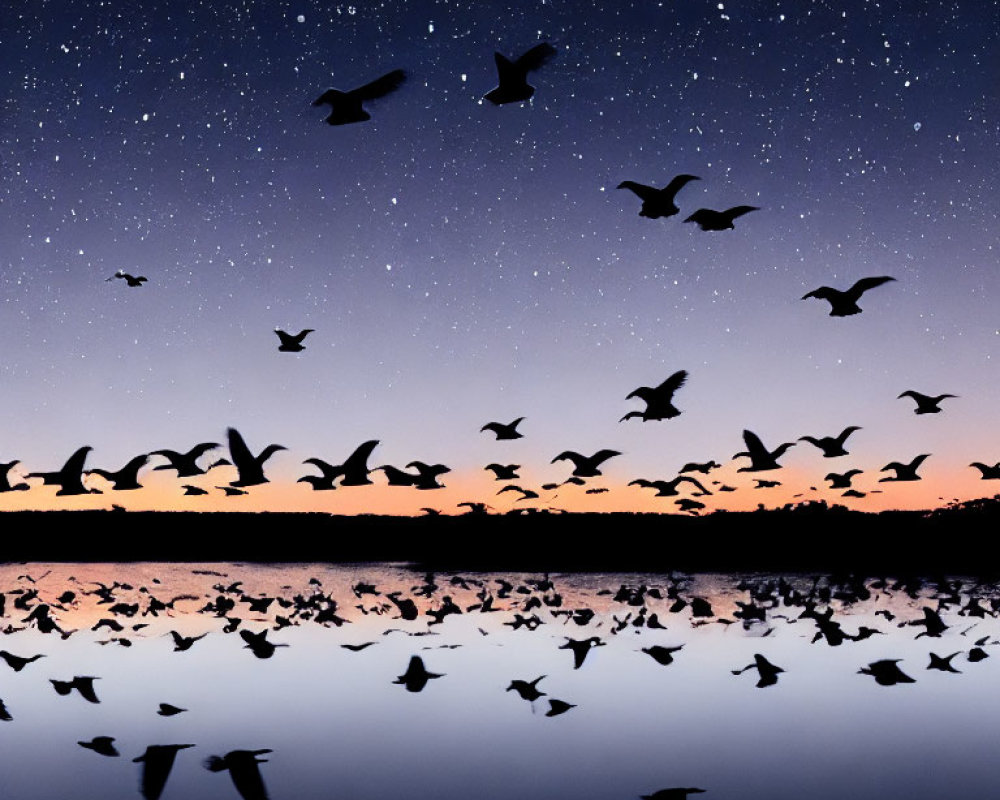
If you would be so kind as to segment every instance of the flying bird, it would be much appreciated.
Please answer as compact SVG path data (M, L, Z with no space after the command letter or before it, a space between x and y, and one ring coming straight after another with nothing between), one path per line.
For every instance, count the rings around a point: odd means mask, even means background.
M545 714L546 717L553 717L564 713L577 706L576 705L557 699L550 698L548 702L550 707L548 711Z
M862 474L862 470L858 469L852 469L842 473L836 473L832 472L827 474L824 479L830 482L830 489L850 489L852 480L855 475Z
M675 197L678 191L691 181L700 180L698 176L682 174L674 177L664 188L660 189L626 180L617 185L617 189L629 189L642 200L642 204L639 216L654 219L676 215L680 210L675 204Z
M864 674L873 676L879 685L888 686L894 685L898 683L915 683L914 679L907 675L898 667L898 662L902 659L885 659L870 663L867 667L863 667L857 671L860 674Z
M4 660L10 668L16 672L20 672L29 664L39 659L44 657L44 654L39 654L29 657L24 657L13 654L6 650L0 650L0 659Z
M494 432L497 440L509 440L521 438L524 436L516 430L517 426L526 418L522 416L517 418L508 424L493 421L482 426L480 433L488 430Z
M759 679L756 685L759 688L764 688L777 684L779 674L785 671L783 669L771 663L762 654L754 654L754 662L738 670L732 670L733 675L738 675L749 669L756 669L758 673Z
M642 411L631 411L624 415L619 422L638 417L643 421L655 421L673 418L681 413L672 403L674 393L685 384L688 373L684 370L678 370L656 387L641 386L632 391L625 399L637 397L646 402L646 408Z
M707 475L712 469L721 468L720 464L713 460L704 463L690 462L686 463L678 472L680 473L693 472L699 472Z
M134 276L121 270L119 270L112 276L105 281L110 281L116 279L124 279L128 287L141 287L143 283L148 281L147 277L143 276Z
M258 485L268 482L263 470L263 465L275 452L288 449L281 445L271 443L257 456L253 455L240 433L234 428L228 428L227 434L231 460L238 472L238 478L230 483L230 487L242 487Z
M537 684L547 676L543 675L531 681L527 681L519 679L513 679L505 691L515 691L523 699L532 702L547 693L541 691L537 688Z
M882 477L879 482L898 481L914 481L922 479L917 474L917 470L922 463L931 454L922 454L915 457L912 461L907 464L899 462L892 462L888 464L879 471L883 472L891 470L895 472L895 476Z
M432 673L427 671L421 657L417 656L411 656L406 672L393 681L394 684L405 685L407 692L420 692L427 684L430 679L440 678L443 674Z
M703 208L697 210L683 222L695 222L702 231L720 231L728 229L734 229L734 219L758 209L760 208L747 205L740 205L724 211L719 211Z
M647 795L640 795L641 800L685 800L689 794L706 793L704 789L692 787L674 787L672 788L662 789Z
M698 489L699 495L708 495L712 494L707 488L696 479L686 475L681 475L669 481L661 480L656 480L636 479L629 482L629 486L636 485L642 488L650 488L658 490L655 496L662 497L678 496L679 492L678 488L681 482L688 482Z
M149 456L144 453L132 459L124 466L115 472L97 468L85 471L86 475L96 474L113 484L112 489L118 491L139 489L143 487L138 481L138 472L148 462Z
M181 486L184 490L183 494L189 496L196 496L207 495L208 491L195 485L189 484L185 484Z
M378 99L396 90L405 81L406 73L398 68L365 85L345 92L334 89L328 89L313 102L313 106L328 104L332 109L325 121L331 125L341 125L366 121L372 117L362 107L362 102Z
M108 757L117 757L121 755L114 746L115 737L107 736L96 736L90 741L77 741L78 745L86 749L89 749L101 755Z
M511 484L504 487L496 493L499 494L497 495L508 492L519 492L522 496L516 501L519 502L531 499L535 499L539 497L538 493L532 490L524 488L514 484Z
M294 335L277 328L274 330L280 340L280 344L278 350L282 352L299 352L305 349L302 342L309 333L314 332L314 329L305 329Z
M258 765L268 761L258 757L273 751L265 748L254 750L233 750L222 756L213 755L205 760L204 765L209 771L215 772L228 771L235 787L243 800L267 800L268 796Z
M62 696L69 695L75 688L83 698L89 702L95 704L100 703L93 686L93 681L98 679L92 676L76 676L70 681L66 681L50 679L50 682L57 693Z
M318 467L322 473L322 477L312 476L306 476L298 480L302 482L310 482L315 489L331 489L335 488L334 482L341 477L339 486L356 486L369 485L373 482L367 477L370 471L366 462L378 444L380 440L368 440L359 445L343 463L338 465L333 465L319 458L306 459L303 463L310 464Z
M941 401L947 398L955 398L959 396L951 394L943 394L935 396L930 396L911 390L907 390L898 395L897 399L905 397L911 397L916 403L915 414L939 413L941 410L940 405Z
M880 276L863 278L854 283L848 290L842 291L826 286L820 287L804 295L801 299L816 298L829 301L831 307L830 316L848 316L861 313L862 309L857 304L862 294L866 291L896 279L889 276Z
M551 463L563 460L571 460L575 466L571 476L584 478L600 476L602 474L598 467L605 461L615 456L622 455L619 451L607 449L601 449L591 456L587 457L573 451L564 451L552 459Z
M167 449L152 451L149 455L161 455L171 463L154 466L152 470L157 471L175 469L178 477L192 477L206 473L207 469L202 469L197 463L198 459L206 453L219 447L219 443L209 442L204 442L196 445L185 453ZM228 460L222 459L223 464L229 464ZM222 465L217 462L211 466Z
M578 640L568 637L566 642L557 649L568 649L573 652L574 660L574 669L579 669L583 664L588 654L592 648L607 644L595 635L583 640Z
M409 462L406 466L407 469L416 469L418 473L413 486L419 490L430 490L444 488L446 487L438 481L438 477L451 471L450 468L443 464L427 464L421 461L416 460Z
M982 480L1000 480L1000 461L991 466L981 462L973 462L968 466L977 468L980 471Z
M805 436L799 437L799 441L807 441L823 451L823 456L827 458L844 456L849 454L843 446L849 436L854 432L862 429L858 426L849 426L842 431L837 437L819 437Z
M783 443L772 451L767 450L758 436L749 430L745 429L742 434L748 450L734 454L733 458L748 457L752 461L750 466L737 468L737 472L779 470L782 466L776 461L790 448L796 443Z
M666 666L674 662L673 654L681 650L684 645L674 646L669 646L654 645L640 649L642 653L649 654L658 664Z
M42 478L43 484L61 486L56 495L75 495L93 493L100 493L99 490L86 488L83 484L83 468L88 454L93 448L89 446L85 446L76 450L59 471L42 473L28 473L26 477Z
M502 465L497 463L489 463L484 469L488 471L494 471L496 481L516 480L520 477L517 472L521 465L515 464Z
M551 43L543 42L533 47L514 61L495 51L494 58L498 76L498 85L483 97L495 105L530 100L536 89L527 83L527 73L538 69L558 53L556 49Z
M194 744L172 744L168 745L149 745L143 754L133 759L133 763L143 763L140 787L141 794L145 800L158 800L162 794L167 780L172 769L177 753L182 749L194 747Z

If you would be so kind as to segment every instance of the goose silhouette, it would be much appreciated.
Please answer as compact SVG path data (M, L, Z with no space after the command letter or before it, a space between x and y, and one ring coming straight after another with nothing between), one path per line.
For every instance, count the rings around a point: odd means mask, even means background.
M993 465L988 465L982 462L972 462L969 466L978 469L981 474L981 479L986 480L1000 480L1000 461Z
M619 422L638 417L643 421L655 421L674 418L681 413L673 404L673 394L686 383L688 373L684 370L678 370L656 387L640 386L631 392L626 399L637 397L646 402L647 406L643 411L631 411L624 415Z
M300 352L305 349L302 342L309 333L314 332L314 329L305 329L294 335L276 328L275 333L279 338L280 342L278 350L282 352Z
M511 440L523 437L523 434L517 431L517 426L526 418L522 416L515 419L510 423L506 424L494 421L488 423L482 426L479 432L491 431L495 434L497 440Z
M721 231L734 228L734 219L754 211L760 208L747 205L741 205L721 211L704 208L698 209L683 222L694 222L703 231Z
M910 397L917 403L913 413L917 414L938 413L941 411L940 404L944 399L958 397L957 395L949 394L943 394L935 396L931 396L920 393L913 390L907 390L898 395L897 399L905 397Z
M26 491L30 489L30 485L23 481L12 484L10 480L10 471L21 461L13 460L12 462L0 463L0 493L14 491Z
M885 472L890 470L895 472L895 476L888 476L880 479L879 482L905 481L914 481L921 480L920 476L917 474L917 470L923 462L931 454L922 454L915 457L907 465L900 462L891 462L879 471Z
M616 189L629 189L643 201L638 216L654 219L676 215L680 210L675 204L676 195L688 182L701 179L697 176L686 174L676 175L664 188L660 189L627 180L620 183Z
M879 276L863 278L854 283L849 289L842 291L826 286L820 287L804 295L801 299L815 298L828 301L831 307L830 316L848 316L861 313L862 309L857 304L864 292L888 282L896 280L889 276Z
M849 454L843 446L849 436L854 432L862 429L858 426L849 426L842 431L837 437L819 437L805 436L799 437L799 441L807 441L823 451L823 457L830 458L844 456Z
M494 58L498 76L498 86L486 94L483 98L496 105L530 100L536 89L527 82L527 73L538 69L557 54L557 49L546 41L533 47L514 61L495 51Z
M781 444L774 451L769 451L763 444L759 437L751 431L744 429L743 435L747 450L735 454L732 458L747 457L752 461L750 466L737 468L737 472L780 470L781 466L777 461L788 449L794 446L794 442Z
M154 466L153 471L176 470L178 478L192 477L208 472L197 464L197 460L206 453L219 447L219 443L209 442L204 442L196 445L185 453L167 449L151 451L150 455L161 455L171 463ZM222 460L228 465L228 461Z
M115 472L97 468L85 471L87 475L96 474L113 484L112 489L117 491L141 489L142 485L138 481L138 472L148 462L149 456L144 453L133 458L124 466Z
M255 750L234 750L227 753L223 756L214 755L207 758L204 763L205 768L213 772L228 771L235 787L243 800L267 800L268 796L258 765L268 761L259 757L273 750L264 748Z
M622 455L619 451L607 449L601 449L591 456L584 456L574 451L565 451L554 457L550 463L569 459L574 465L572 476L581 478L598 476L602 474L599 468L600 464L614 456Z
M143 754L133 759L133 762L143 764L140 785L140 790L144 800L158 800L162 794L167 780L174 764L177 753L183 749L194 747L194 744L171 744L167 745L149 745Z
M83 483L83 469L88 454L93 448L89 446L84 446L76 450L59 471L40 473L28 473L26 477L31 478L41 478L44 485L57 485L61 488L55 493L58 495L76 495L94 493L100 493L99 490L87 488Z
M244 487L257 485L269 482L263 472L263 465L275 452L288 449L281 445L271 443L258 455L254 456L241 435L235 428L229 428L227 432L228 444L232 461L238 472L238 478L230 483L230 487Z

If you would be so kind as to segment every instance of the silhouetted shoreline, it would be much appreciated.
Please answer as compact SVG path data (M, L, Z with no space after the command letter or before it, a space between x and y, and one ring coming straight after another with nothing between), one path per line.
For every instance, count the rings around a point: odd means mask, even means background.
M746 512L717 512L701 517L651 513L548 513L438 515L414 517L369 515L343 516L320 513L53 511L3 512L5 534L1 560L15 561L240 561L264 563L315 562L341 563L404 562L434 569L586 571L846 571L871 574L944 573L989 576L1000 574L1000 566L983 557L981 549L1000 524L1000 496L931 511L859 512L820 503Z

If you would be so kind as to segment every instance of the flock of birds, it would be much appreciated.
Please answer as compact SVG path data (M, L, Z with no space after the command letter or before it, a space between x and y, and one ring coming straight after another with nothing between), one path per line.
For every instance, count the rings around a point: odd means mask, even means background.
M192 570L204 582L198 591L163 599L167 589L159 579L138 587L125 582L78 581L74 576L58 583L24 573L0 593L0 633L7 637L30 628L61 642L79 633L70 623L84 619L97 645L151 646L168 636L176 653L189 651L208 636L233 636L258 659L269 659L290 644L270 641L267 635L301 625L321 625L339 638L361 614L385 637L396 634L417 637L440 635L448 618L473 618L473 628L462 628L465 634L536 633L555 626L581 631L549 637L570 654L565 668L583 669L598 649L637 633L661 640L635 650L665 668L689 655L685 650L697 639L681 633L707 625L732 626L765 644L781 625L786 634L807 638L812 644L839 647L886 635L885 626L919 630L915 639L940 640L961 620L960 636L967 636L986 620L1000 616L1000 596L989 585L942 578L936 580L842 577L740 579L732 587L707 594L698 591L693 577L677 574L664 577L662 585L626 583L587 591L556 584L548 574L515 580L484 575L471 576L426 574L419 583L384 586L358 578L344 602L313 576L301 592L288 585L279 593L252 592L220 571ZM238 749L203 759L204 766L212 772L227 771L243 800L265 800L268 795L259 767L270 748ZM186 742L150 745L132 760L141 765L140 791L145 800L159 799L179 752L196 746ZM529 703L533 714L541 701L549 718L571 713L579 704L551 696L542 682L559 676L516 676L501 690ZM957 674L957 659L972 665L990 657L985 648L1000 644L989 635L978 635L974 643L946 654L930 651L926 670ZM47 678L57 695L100 704L96 675L58 675ZM392 683L416 694L447 674L428 669L422 656L415 653ZM857 672L884 686L917 682L894 657L858 665ZM759 651L750 663L731 667L734 677L753 670L757 689L775 687L786 670ZM0 659L15 672L45 672L45 652L16 653L0 648ZM76 744L110 759L121 755L115 738L102 731ZM196 615L207 618L201 633L186 636L173 628L175 618ZM0 721L16 724L19 713L17 698L0 698ZM377 638L363 641L338 640L339 647L358 655L379 645ZM704 790L693 787L672 787L644 796L662 800ZM160 701L155 713L164 718L189 713L187 708ZM878 617L885 621L879 628L864 623ZM452 649L461 644L445 644L433 649ZM150 697L150 713L159 698Z

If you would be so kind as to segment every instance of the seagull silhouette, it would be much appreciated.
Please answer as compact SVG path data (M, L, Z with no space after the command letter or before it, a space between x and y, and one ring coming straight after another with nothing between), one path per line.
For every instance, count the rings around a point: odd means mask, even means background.
M678 370L656 387L640 386L631 392L625 399L637 397L644 401L647 405L643 411L631 411L624 415L619 422L638 417L643 421L655 421L673 418L681 413L672 403L674 393L685 384L688 373L684 370Z
M557 49L546 41L533 47L513 62L500 53L495 51L494 58L498 76L498 86L486 94L483 98L496 105L529 100L536 90L527 81L527 73L536 70L557 54Z
M197 465L197 460L206 453L219 447L219 443L209 442L204 442L196 445L185 453L164 449L153 451L149 455L161 455L171 463L154 466L153 471L168 470L172 469L177 471L177 478L192 477L208 472Z
M515 464L502 465L497 463L490 463L483 469L493 472L497 481L515 480L520 478L516 471L521 468L521 465Z
M362 86L345 92L334 89L328 89L313 102L313 106L328 104L332 109L325 121L331 125L342 125L370 120L371 116L362 107L362 102L378 99L398 89L406 78L406 73L398 68Z
M268 795L259 770L258 764L268 762L258 757L273 751L265 748L254 750L233 750L222 756L213 755L205 760L204 765L209 771L215 772L228 771L235 787L243 800L267 800Z
M185 651L190 649L195 642L207 636L207 632L197 636L184 636L174 630L170 630L169 632L173 639L174 643L174 651Z
M497 440L510 440L524 437L516 430L517 426L526 418L522 416L517 418L508 424L493 421L482 426L480 433L488 430L494 432Z
M911 390L907 390L898 395L897 399L905 397L911 397L916 403L915 414L939 413L941 409L939 406L942 400L949 398L955 398L959 396L951 394L943 394L935 396L930 396Z
M27 665L41 658L45 657L44 654L39 654L29 657L23 657L13 654L6 650L0 650L0 659L3 659L12 670L19 672L24 669Z
M851 488L851 483L852 479L855 475L862 474L862 470L858 469L852 469L842 473L828 473L824 479L830 482L830 489L847 489Z
M438 481L438 477L451 471L450 468L443 464L427 464L421 461L416 460L410 462L406 465L407 469L417 469L418 475L413 485L420 490L430 490L444 488L446 487Z
M993 465L988 465L982 462L973 462L968 466L977 468L980 471L982 480L1000 480L1000 461Z
M255 633L245 629L241 629L239 633L241 637L246 643L244 647L250 649L256 658L263 659L267 659L273 656L277 647L287 647L290 645L273 643L267 640L267 629Z
M280 344L278 350L282 352L299 352L305 349L302 342L309 333L314 332L314 329L305 329L294 335L288 333L280 329L274 329L280 340Z
M141 287L143 283L147 282L149 280L144 276L134 276L119 269L112 277L105 280L108 281L116 279L124 279L129 287Z
M686 463L678 472L680 473L693 472L698 472L706 475L713 469L721 467L721 465L713 460L704 463L690 462Z
M734 219L758 209L760 208L747 205L740 205L724 211L720 211L703 208L697 210L683 222L695 222L702 231L722 231L728 229L734 229Z
M571 476L583 478L601 476L601 472L598 468L600 464L614 456L622 455L619 451L607 449L601 449L588 458L574 451L565 451L554 457L550 463L555 463L562 460L571 460L575 466Z
M26 477L42 478L43 484L61 486L56 495L75 495L93 493L101 493L97 490L88 488L83 485L83 468L88 454L93 448L89 446L85 446L76 450L59 471L42 473L28 473Z
M799 441L807 441L823 451L824 457L828 458L844 456L849 454L843 446L849 436L854 432L862 429L858 426L849 426L842 431L837 437L819 437L805 436L799 437Z
M141 489L142 485L138 481L138 472L148 462L149 456L144 453L132 459L123 467L115 472L97 468L85 471L86 475L96 474L113 484L112 489L117 491Z
M322 477L307 476L298 480L312 483L314 489L333 489L335 481L340 478L340 486L359 486L373 484L368 475L370 471L366 462L378 444L380 440L368 440L359 445L343 463L338 465L333 465L319 458L309 458L302 463L315 465L322 471Z
M907 675L898 667L898 662L902 659L885 659L870 663L867 667L863 667L857 671L860 674L864 674L873 676L879 685L888 686L894 685L898 683L915 683L914 679Z
M574 669L579 669L583 664L588 654L592 648L606 645L598 636L593 636L583 640L578 640L568 637L566 642L557 649L568 649L573 652L574 660Z
M616 189L629 189L642 200L642 204L639 216L654 219L676 215L680 210L675 204L675 197L678 191L691 181L700 180L698 176L682 174L674 177L664 188L660 189L626 180L620 183Z
M895 476L881 478L879 482L902 481L914 481L922 479L917 474L917 470L922 463L931 454L922 454L915 457L912 461L907 464L899 462L892 462L888 464L879 471L883 472L891 470L895 471Z
M684 646L682 645L672 647L657 645L641 648L641 652L648 654L659 664L665 666L674 662L673 654L681 650Z
M862 278L845 291L841 291L827 286L820 287L804 295L801 299L816 298L828 301L831 306L830 316L848 316L861 313L862 309L857 304L862 294L866 291L896 279L888 276Z
M656 480L636 479L629 482L629 486L635 485L645 488L652 488L657 490L655 497L679 496L678 486L683 482L689 483L696 487L701 495L709 495L713 493L707 489L696 479L686 475L681 475L669 481L661 480Z
M228 428L227 434L231 460L238 472L238 478L230 483L230 487L242 487L258 485L268 482L263 470L263 465L275 452L288 449L281 445L270 444L257 456L253 455L240 433L234 428Z
M504 487L497 492L497 495L508 492L519 492L522 496L515 502L520 502L526 500L539 498L538 493L532 490L526 489L513 483Z
M165 785L173 766L178 751L195 746L194 744L172 744L168 745L149 745L143 754L133 759L133 763L143 763L140 786L141 793L145 800L158 800L162 794Z
M748 450L734 454L733 458L746 457L750 458L751 466L738 468L736 472L779 470L782 466L776 461L790 448L796 443L783 443L772 451L767 450L758 436L749 430L745 429L742 434Z

